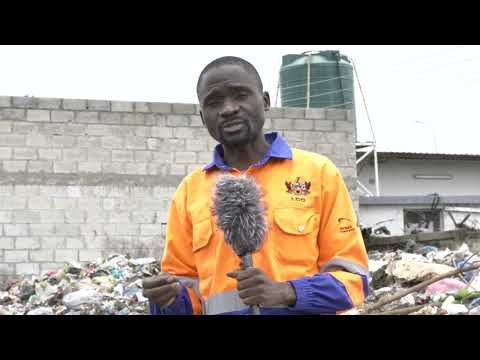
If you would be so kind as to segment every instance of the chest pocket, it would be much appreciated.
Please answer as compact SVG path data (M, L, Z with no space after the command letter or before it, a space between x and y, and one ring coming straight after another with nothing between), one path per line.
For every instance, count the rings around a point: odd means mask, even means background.
M275 226L273 232L273 240L275 244L275 252L280 261L285 262L285 264L292 265L310 266L316 262L318 258L318 250L317 239L319 228L320 215L316 213L311 209L279 208L274 210L273 218Z
M215 258L212 253L213 249L211 238L212 238L212 227L211 218L208 217L193 224L192 245L196 263L200 278L204 279L212 274L214 266Z

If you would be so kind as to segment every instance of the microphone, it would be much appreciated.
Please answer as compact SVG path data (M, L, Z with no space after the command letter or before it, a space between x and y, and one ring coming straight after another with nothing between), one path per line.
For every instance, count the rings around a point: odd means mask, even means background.
M253 266L252 253L259 249L266 235L267 229L267 224L265 215L266 207L261 198L262 194L261 190L254 179L244 176L220 175L214 188L214 198L212 212L217 218L217 224L224 234L224 240L234 251L240 257L242 269L247 269ZM260 315L260 311L258 305L250 306L250 310L253 315Z

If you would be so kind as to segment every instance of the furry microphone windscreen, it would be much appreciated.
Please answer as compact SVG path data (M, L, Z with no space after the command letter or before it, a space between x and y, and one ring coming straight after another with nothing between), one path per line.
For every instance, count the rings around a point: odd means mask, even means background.
M241 257L254 252L259 248L267 232L267 224L265 216L266 207L261 199L262 193L255 180L245 176L220 175L214 189L213 213L217 218L217 223L219 227L223 232L225 241L231 246L236 254Z

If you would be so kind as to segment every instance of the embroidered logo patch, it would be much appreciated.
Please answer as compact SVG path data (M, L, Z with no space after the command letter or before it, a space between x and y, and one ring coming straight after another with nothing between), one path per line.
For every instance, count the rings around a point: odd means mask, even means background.
M338 223L340 227L340 232L344 233L354 231L355 229L355 228L352 224L351 220L346 218L339 218L338 221Z
M301 177L297 177L295 181L294 182L286 181L285 182L285 183L287 190L286 192L292 195L293 195L291 199L293 200L305 202L305 196L309 194L310 192L311 182L305 181L301 181Z

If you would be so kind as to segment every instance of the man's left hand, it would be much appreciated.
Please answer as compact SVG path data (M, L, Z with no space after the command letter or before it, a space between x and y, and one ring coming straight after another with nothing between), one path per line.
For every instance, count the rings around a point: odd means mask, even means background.
M288 306L294 305L296 301L296 296L295 291L291 285L287 282L277 282L273 281L261 270L257 268L248 268L250 269L236 271L227 273L227 276L238 280L237 288L239 296L246 305L277 306L281 305Z

